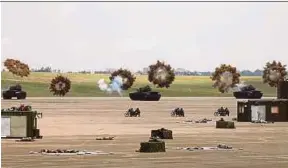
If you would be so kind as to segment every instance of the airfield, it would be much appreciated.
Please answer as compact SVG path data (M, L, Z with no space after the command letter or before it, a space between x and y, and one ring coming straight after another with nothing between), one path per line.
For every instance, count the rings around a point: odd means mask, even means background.
M250 166L254 168L287 168L288 162L288 123L260 124L234 122L237 129L215 129L215 121L220 119L212 114L221 106L228 107L231 113L230 117L224 117L225 120L232 120L236 115L236 98L230 98L168 98L164 97L158 102L144 102L132 101L126 98L71 98L67 97L63 98L29 98L21 101L13 100L1 100L2 108L8 108L22 103L32 105L33 109L43 113L43 118L39 120L38 127L43 138L32 142L15 142L15 140L2 140L2 168L34 168L39 167L60 168L83 168L108 167L159 168L181 167L198 168L242 168ZM140 148L140 142L149 140L151 129L163 128L172 129L174 140L166 140L166 153L140 153L134 151ZM78 149L90 151L99 150L105 152L114 152L110 155L100 155L52 156L29 154L30 151L39 151L43 149ZM177 150L176 147L210 146L216 146L220 143L232 146L236 150L228 151L197 151ZM141 117L124 117L124 113L130 107L134 108L139 107L141 111ZM177 107L182 107L185 111L185 117L174 118L170 116L171 110ZM214 119L209 123L185 123L184 120L197 120L202 118ZM114 140L99 141L94 139L101 136L115 136Z

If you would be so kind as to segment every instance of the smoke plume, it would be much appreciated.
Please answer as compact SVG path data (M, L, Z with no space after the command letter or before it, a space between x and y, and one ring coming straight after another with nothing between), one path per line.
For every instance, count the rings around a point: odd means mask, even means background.
M270 70L268 76L269 74L269 79L274 82L277 82L281 77L281 73L276 70Z
M249 85L245 84L244 80L243 82L242 80L239 84L235 84L235 85L232 89L231 87L231 91L236 92L237 91L241 91L242 89L243 88Z
M220 80L216 82L215 82L213 86L216 87L218 87L219 91L223 93L225 92L229 92L231 90L231 86L233 83L233 74L230 72L227 71L223 72L220 76Z
M223 90L224 91L228 92L232 92L241 91L242 89L243 88L249 86L243 81L239 82L241 83L236 84L233 86L232 87L233 79L233 74L230 72L225 71L225 72L221 74L221 78L219 83L217 83L219 88Z
M167 76L168 76L168 73L166 69L164 68L159 68L161 67L157 68L157 69L154 75L154 78L160 81L165 81Z
M104 79L100 79L98 82L98 86L100 90L107 92L108 94L112 94L113 92L117 92L121 97L122 95L122 88L121 88L123 84L123 80L122 77L118 76L117 76L115 77L114 77L112 81L108 84L106 83Z

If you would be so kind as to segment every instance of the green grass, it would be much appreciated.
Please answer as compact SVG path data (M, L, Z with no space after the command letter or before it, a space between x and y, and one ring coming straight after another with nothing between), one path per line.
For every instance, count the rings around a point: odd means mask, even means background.
M162 96L169 97L215 97L219 96L222 97L226 97L233 96L232 93L228 93L222 94L218 92L218 90L212 87L213 82L211 80L208 76L176 76L175 80L169 89L163 88L161 89L153 87L153 90L161 92ZM53 77L57 76L57 73L43 73L37 72L31 73L29 77L17 77L7 72L2 72L1 76L2 90L7 88L11 85L15 84L18 82L20 83L25 91L27 91L29 97L48 97L53 95L49 90L49 86L50 82ZM104 78L107 82L109 75L89 74L83 74L73 73L71 74L62 74L69 78L72 82L72 86L70 92L65 96L74 97L94 97L111 96L98 89L97 82L99 79ZM265 97L276 96L276 88L272 88L267 85L262 83L261 77L241 77L241 80L248 84L251 84L263 92ZM124 96L128 96L128 93L135 90L137 88L145 85L150 84L147 79L147 76L141 75L143 76L137 76L136 80L133 86L128 91L124 91Z

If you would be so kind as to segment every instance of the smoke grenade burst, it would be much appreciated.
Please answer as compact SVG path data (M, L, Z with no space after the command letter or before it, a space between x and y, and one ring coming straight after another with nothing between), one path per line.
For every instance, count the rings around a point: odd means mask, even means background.
M240 74L238 73L236 68L231 66L231 65L222 64L220 67L215 68L215 72L214 73L213 72L211 77L212 81L214 81L213 87L218 89L221 93L228 92L236 85L234 84L238 84L240 81L239 76L240 78Z
M268 76L269 74L269 79L274 82L277 82L281 77L281 73L276 70L270 70Z
M99 89L108 93L111 94L114 92L117 92L121 97L122 95L122 88L121 88L123 84L123 80L122 77L118 76L117 76L112 79L112 80L108 85L103 78L98 81L98 85Z
M156 87L161 88L169 88L170 86L173 82L175 78L175 76L174 69L168 64L163 63L165 62L161 62L158 60L156 64L153 64L149 66L148 74L148 78L149 82L153 83Z
M160 80L161 81L165 81L167 76L168 76L168 73L166 69L162 68L159 67L159 69L158 67L154 75L154 78Z
M282 65L282 63L280 62L276 62L275 59L272 63L268 62L267 62L265 67L264 68L262 78L264 83L268 83L270 87L277 87L279 82L284 81L286 77L285 77L287 74L286 69L286 65Z
M230 88L231 90L231 86L233 83L233 74L230 72L227 71L223 72L220 76L220 80L214 83L214 87L218 87L219 91L223 93L225 92L229 92Z
M227 86L228 86L232 85L233 81L233 76L231 72L225 71L221 76L221 77L220 81L226 85Z
M244 87L247 87L248 85L244 83L246 82L242 81L238 84L234 84L236 85L232 88L231 89L233 92L238 91L242 91Z

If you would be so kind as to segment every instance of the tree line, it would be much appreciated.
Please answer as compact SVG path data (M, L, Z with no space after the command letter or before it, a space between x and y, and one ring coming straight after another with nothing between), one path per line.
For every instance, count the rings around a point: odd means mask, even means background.
M202 72L198 71L191 71L180 68L174 70L175 74L175 75L180 76L211 76L212 72L210 71L206 71ZM117 69L106 69L108 70L96 71L91 71L85 70L73 72L72 71L68 71L68 73L72 73L91 74L110 74ZM240 71L241 76L262 76L263 72L262 70L258 69L257 69L253 71L249 70L244 70ZM40 67L42 68L32 69L30 70L33 72L40 72L57 73L61 73L62 71L58 69L53 69L50 67ZM142 69L144 70L140 70L135 73L141 75L146 75L147 73L147 68ZM1 71L5 71L4 69Z

